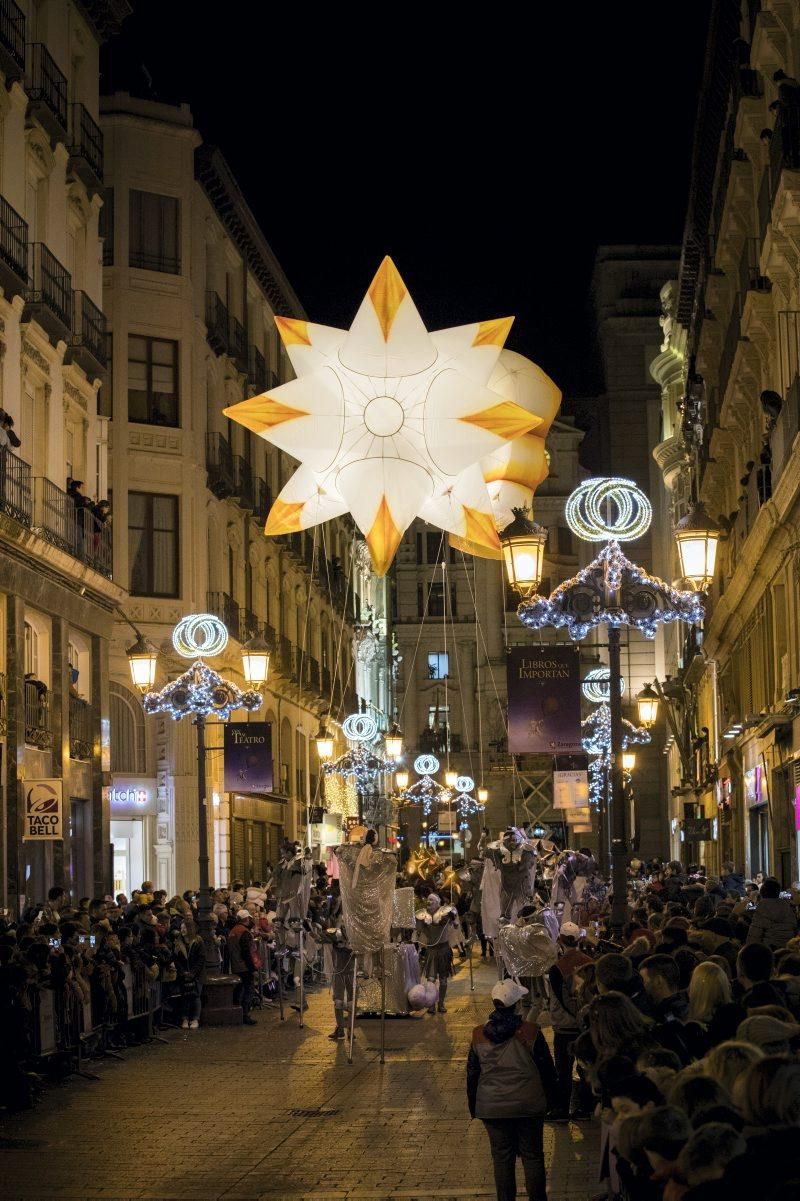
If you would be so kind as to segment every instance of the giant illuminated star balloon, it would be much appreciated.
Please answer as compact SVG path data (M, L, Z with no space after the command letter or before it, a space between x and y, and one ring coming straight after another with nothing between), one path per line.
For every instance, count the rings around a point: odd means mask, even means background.
M298 378L226 409L224 413L298 459L301 465L273 503L264 532L275 535L298 531L349 511L366 537L376 574L385 575L406 528L417 515L475 546L499 550L496 524L480 461L542 424L539 416L487 386L513 321L510 317L429 334L391 258L382 263L348 332L280 316L275 320Z

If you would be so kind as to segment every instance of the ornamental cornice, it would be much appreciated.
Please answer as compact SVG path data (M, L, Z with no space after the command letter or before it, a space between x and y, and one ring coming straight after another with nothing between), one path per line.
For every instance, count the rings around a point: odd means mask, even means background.
M22 356L37 367L45 375L50 376L50 364L46 357L28 340L25 337L22 342Z
M86 411L88 404L87 399L79 389L75 385L65 378L63 382L63 388L65 396L76 403Z
M679 477L689 462L689 456L683 441L676 436L672 436L659 444L653 449L652 454L661 472L667 489L672 491Z

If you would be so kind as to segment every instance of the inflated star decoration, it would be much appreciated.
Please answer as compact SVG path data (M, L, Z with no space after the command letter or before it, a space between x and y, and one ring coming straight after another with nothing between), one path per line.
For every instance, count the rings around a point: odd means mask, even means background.
M489 494L479 463L482 458L540 425L542 419L486 387L514 318L499 319L432 333L428 332L391 258L382 263L348 332L280 316L275 320L298 379L225 409L224 413L299 460L301 465L273 503L265 529L268 536L297 532L349 511L366 537L375 573L385 575L407 526L417 516L475 545L494 550L500 549Z

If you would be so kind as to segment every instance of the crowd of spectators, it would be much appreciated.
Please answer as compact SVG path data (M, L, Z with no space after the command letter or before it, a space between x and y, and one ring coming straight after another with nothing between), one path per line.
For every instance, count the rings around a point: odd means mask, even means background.
M207 951L198 929L198 894L191 890L170 898L147 880L129 896L82 898L73 906L63 888L51 887L46 902L26 909L19 921L0 917L0 1104L16 1108L30 1106L38 1090L36 1072L36 1005L44 991L53 995L57 1026L80 1010L82 1028L102 1028L105 1047L115 1049L142 1042L148 1035L146 1018L139 1019L130 1002L152 983L159 983L159 1009L155 1019L190 1030L199 1028ZM240 880L213 893L211 918L214 965L240 976L238 995L248 1025L260 967L260 937L272 946L275 899L269 878L246 887ZM312 920L323 921L338 904L338 882L329 883L323 866L308 864L311 879L309 910ZM295 961L288 956L276 967L287 990L297 985ZM274 976L264 983L265 993L274 986Z
M619 1201L729 1201L757 1196L763 1201L786 1201L800 1196L800 943L795 895L782 893L777 879L747 882L728 865L722 877L688 876L678 862L631 882L630 917L620 942L588 943L573 926L562 927L559 964L568 956L573 969L559 983L560 1003L572 1012L574 1029L569 1055L560 1057L561 1090L549 1120L600 1118L604 1195Z

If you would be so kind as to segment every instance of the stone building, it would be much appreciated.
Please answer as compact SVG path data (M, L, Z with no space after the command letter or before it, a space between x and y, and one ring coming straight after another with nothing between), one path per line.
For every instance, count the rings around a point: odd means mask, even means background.
M664 341L651 369L662 390L662 432L655 452L673 522L685 514L694 488L724 530L704 631L665 643L666 670L673 678L673 703L682 737L667 747L671 772L669 820L673 854L715 868L729 856L749 873L773 871L785 885L798 878L798 787L800 783L800 644L800 449L796 440L800 423L800 314L798 216L800 209L800 110L796 78L800 72L800 10L796 4L719 0L713 5L702 92L697 118L691 190L678 276L664 287Z
M129 10L127 3L4 4L0 33L0 405L13 421L11 442L0 453L0 672L0 739L2 743L2 904L14 909L43 900L54 881L66 883L74 898L106 891L109 872L109 816L102 785L108 766L108 657L114 609L124 595L116 580L108 528L87 505L107 493L107 426L98 397L107 375L98 218L102 207L103 141L98 122L98 55L101 41L116 31ZM63 794L62 839L31 841L24 812L60 786ZM69 480L82 482L75 496L66 494Z
M211 611L225 622L231 636L228 648L213 666L241 684L241 645L261 632L274 646L263 710L250 719L271 722L275 787L258 796L223 791L222 729L209 727L208 782L213 881L259 878L276 858L282 836L303 837L323 846L339 841L341 815L330 813L306 834L308 809L322 806L314 736L324 713L340 719L363 703L385 728L391 686L384 582L373 579L351 526L342 519L306 533L267 539L262 533L269 507L296 465L288 457L221 414L224 408L292 377L273 317L305 316L220 151L203 143L187 106L164 104L119 93L102 99L101 112L107 151L105 206L104 281L113 356L112 387L108 390L116 571L130 593L124 616L164 651L159 685L182 669L168 641L173 626L184 614ZM127 892L148 877L171 894L196 884L198 823L196 738L191 723L145 716L131 685L125 649L134 637L121 616L115 626L111 658L111 810L115 889Z

